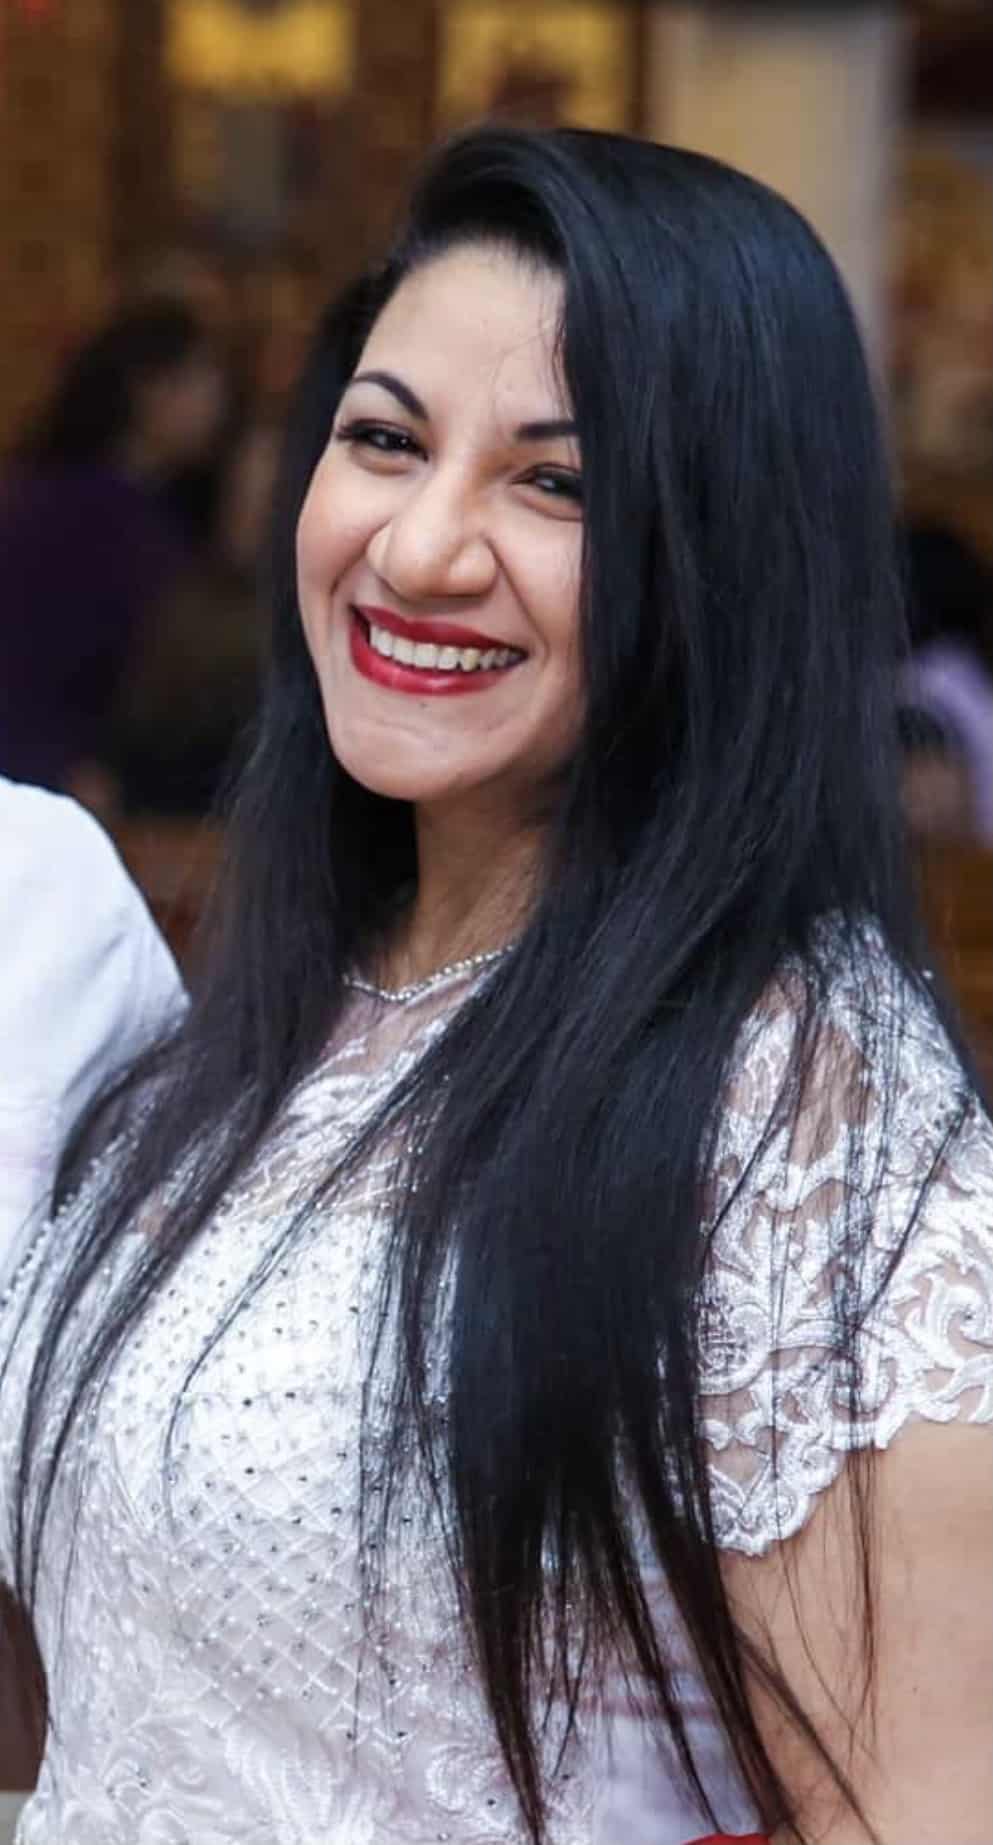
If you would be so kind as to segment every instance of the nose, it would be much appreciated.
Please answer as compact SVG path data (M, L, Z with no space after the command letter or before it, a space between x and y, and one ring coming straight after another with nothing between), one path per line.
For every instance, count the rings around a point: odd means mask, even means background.
M481 527L472 497L439 474L419 486L375 533L367 546L367 558L381 580L400 598L412 602L444 597L481 597L491 589L497 572L496 557Z

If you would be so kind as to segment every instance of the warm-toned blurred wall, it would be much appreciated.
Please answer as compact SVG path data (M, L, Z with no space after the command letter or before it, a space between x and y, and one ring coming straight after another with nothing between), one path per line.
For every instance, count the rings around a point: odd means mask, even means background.
M116 90L120 0L7 0L0 10L0 108L2 112L0 190L0 444L6 441L49 382L55 358L78 327L94 318L105 306L114 266L114 169L118 112L111 104Z
M121 294L178 272L192 254L236 269L235 313L275 329L274 372L292 371L297 336L319 300L379 244L413 164L436 133L484 109L656 133L725 153L784 185L824 228L846 266L870 327L884 325L879 272L892 140L903 108L896 38L918 32L914 110L940 85L953 116L968 102L982 116L993 44L982 24L988 0L820 0L817 5L695 0L298 0L0 0L0 446L46 387L61 351ZM242 136L226 155L250 217L270 190L276 224L271 242L234 232L210 186L220 140ZM300 197L280 200L274 171L289 159L310 170ZM295 110L302 134L295 152L279 139ZM269 69L252 50L268 44Z
M63 352L131 288L170 233L168 186L168 100L161 57L164 0L4 0L0 8L0 446L7 443L47 389Z
M3 0L0 4L0 448L5 447L47 389L63 351L123 296L181 273L191 254L239 273L236 309L280 333L280 322L308 321L319 300L381 243L411 169L434 133L437 11L432 0L340 0L350 18L355 67L323 150L327 182L272 247L233 248L206 203L184 195L178 160L180 93L168 60L173 0ZM200 18L249 44L266 10L243 0L206 0ZM238 72L220 69L213 94L207 84L182 99L193 124L198 98L206 124L212 102L224 105L226 80L234 102L269 101L265 90L237 92Z
M861 6L704 6L683 2L652 9L649 64L651 70L646 126L650 133L730 162L783 192L818 229L844 273L869 345L879 366L885 362L886 308L884 297L885 223L892 201L898 146L904 126L909 29L905 10L892 0L868 0Z

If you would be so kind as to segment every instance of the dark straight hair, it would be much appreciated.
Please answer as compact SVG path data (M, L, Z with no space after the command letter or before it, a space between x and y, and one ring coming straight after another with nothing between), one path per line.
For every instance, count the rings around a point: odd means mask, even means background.
M569 1715L609 1651L644 1673L654 1716L700 1790L665 1644L650 1615L634 1528L645 1528L698 1656L733 1751L767 1824L796 1816L752 1715L748 1674L755 1670L852 1800L855 1795L772 1661L758 1658L736 1627L722 1583L701 1425L699 1308L708 1237L702 1198L735 1046L787 958L795 970L796 1020L789 1075L755 1143L810 1101L824 997L841 964L863 983L866 1046L884 1096L896 1092L901 1019L873 993L867 922L912 991L923 986L897 799L894 670L904 630L887 470L862 351L846 293L816 236L784 200L736 171L690 152L570 129L538 134L483 127L443 149L426 169L389 260L346 292L321 323L293 416L276 521L273 652L257 738L237 789L205 973L184 1026L112 1099L117 1111L154 1075L151 1095L99 1206L83 1213L34 1372L22 1444L21 1593L32 1598L45 1512L68 1432L139 1318L259 1147L289 1089L321 1054L343 1008L345 971L366 959L416 870L411 811L360 787L332 757L297 609L293 535L303 497L371 323L410 271L465 243L497 244L562 276L561 363L581 435L586 516L581 608L586 684L585 724L548 825L541 884L523 932L320 1186L329 1198L401 1121L407 1146L381 1314L395 1313L400 1339L378 1341L375 1365L392 1365L385 1522L408 1463L443 1510L452 1570L500 1745L533 1840L546 1829L541 1727L548 1697L561 1690ZM69 1315L142 1203L179 1170L158 1233L77 1356L75 1396L34 1500L27 1488ZM427 1386L429 1344L443 1336L450 1418L439 1432ZM838 1250L857 1257L878 1173L868 1171ZM839 1293L835 1362L848 1389L858 1326ZM94 1120L83 1122L62 1177L70 1191L94 1142ZM867 1498L856 1522L870 1616ZM451 1311L436 1327L437 1280L452 1265Z

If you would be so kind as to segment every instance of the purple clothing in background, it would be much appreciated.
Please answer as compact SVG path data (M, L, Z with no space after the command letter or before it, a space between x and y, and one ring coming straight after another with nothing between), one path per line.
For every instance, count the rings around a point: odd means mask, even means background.
M156 604L184 562L184 546L173 521L151 488L99 466L12 472L0 487L0 774L58 790L78 761L101 756L105 724L132 652Z
M904 671L904 691L914 705L927 711L950 732L961 751L969 779L973 804L973 815L977 838L986 845L993 845L993 683L973 650L952 638L934 641L917 649Z

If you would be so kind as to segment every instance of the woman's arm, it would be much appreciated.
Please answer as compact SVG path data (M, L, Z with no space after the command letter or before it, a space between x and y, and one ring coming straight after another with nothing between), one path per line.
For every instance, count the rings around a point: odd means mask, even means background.
M993 1128L930 1008L884 958L867 947L865 963L844 968L825 1000L797 1111L746 1168L755 1121L783 1082L792 992L761 1018L728 1095L727 1148L732 1187L713 1239L703 1351L703 1400L724 1581L741 1631L752 1646L750 1701L806 1845L993 1845ZM838 1777L782 1706L792 1698L813 1727Z
M777 1663L848 1777L881 1845L990 1845L993 1840L993 1427L916 1422L903 1430L886 1452L874 1458L873 1500L875 1629L875 1697L864 1697L867 1642L846 1472L832 1485L799 1535L757 1559L728 1552L723 1567L734 1608L748 1635ZM871 1836L842 1802L814 1754L756 1685L753 1704L772 1758L795 1798L805 1840L817 1845L868 1845ZM792 1845L788 1833L778 1833L773 1845Z

